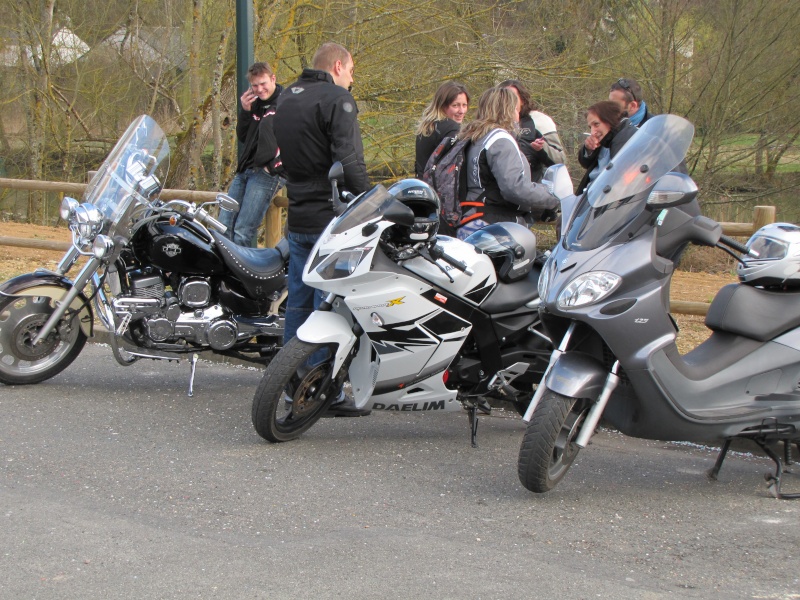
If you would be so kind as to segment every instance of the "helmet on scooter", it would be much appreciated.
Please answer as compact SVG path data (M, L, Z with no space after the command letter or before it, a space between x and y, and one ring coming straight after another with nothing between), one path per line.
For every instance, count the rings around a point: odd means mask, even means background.
M414 211L415 219L414 225L410 226L395 225L392 229L394 241L400 243L413 243L433 239L437 234L439 225L440 201L437 194L429 184L417 179L405 179L394 184L386 191Z
M766 287L779 286L784 287L800 287L800 226L788 223L775 223L761 227L748 241L746 246L759 253L758 257L743 256L737 268L739 278L742 283L753 286Z
M510 283L519 280L528 275L534 263L536 256L536 236L531 230L520 224L512 222L501 222L488 225L467 237L466 241L491 258L500 281Z

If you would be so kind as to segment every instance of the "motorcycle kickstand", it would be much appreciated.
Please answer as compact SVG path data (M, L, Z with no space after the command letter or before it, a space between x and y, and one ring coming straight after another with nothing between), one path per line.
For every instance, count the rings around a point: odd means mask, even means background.
M478 411L477 406L473 405L467 408L468 412L471 435L471 445L473 448L477 448L477 439L478 417Z
M198 354L193 352L190 362L190 376L188 392L188 396L193 398L193 387L194 379L196 371L196 366L198 359Z
M777 499L792 500L800 499L800 493L785 494L781 492L782 475L784 471L783 463L780 457L769 447L765 441L759 440L754 440L756 443L776 465L776 470L774 474L768 472L764 476L768 486L768 490L771 495Z
M720 452L712 469L708 471L707 475L711 479L715 481L718 479L718 475L721 469L724 460L730 447L732 439L728 438L724 442Z

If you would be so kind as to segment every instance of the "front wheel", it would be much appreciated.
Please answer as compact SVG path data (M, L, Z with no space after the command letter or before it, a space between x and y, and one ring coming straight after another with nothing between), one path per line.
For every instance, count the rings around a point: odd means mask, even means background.
M589 407L585 401L561 395L548 389L543 395L535 410L527 429L520 449L518 463L518 476L524 487L532 492L541 493L551 490L564 476L577 456L579 449L574 443L587 414Z
M325 346L302 341L295 337L288 342L269 364L255 393L252 408L252 422L258 434L270 442L284 442L297 438L319 419L332 401L334 386L330 375L333 359L329 358L311 368L307 366L308 359Z
M54 299L44 296L21 296L19 297L8 297L0 301L0 382L9 385L34 384L53 377L68 367L80 353L87 339L80 326L78 313L67 314L47 337L35 346L33 340L49 318L54 309Z

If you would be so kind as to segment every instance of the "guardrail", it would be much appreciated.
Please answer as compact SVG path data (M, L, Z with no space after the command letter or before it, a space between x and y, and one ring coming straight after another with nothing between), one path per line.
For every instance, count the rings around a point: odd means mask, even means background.
M22 190L59 192L79 196L85 192L86 184L59 182L9 179L0 178L0 187ZM752 223L721 222L723 233L730 236L748 237L763 226L776 221L776 208L772 206L755 206ZM281 209L288 207L288 198L284 196L274 196L265 218L266 234L266 246L274 246L282 236L282 222ZM0 245L4 245L37 249L64 251L71 245L67 242L61 242L0 236ZM170 189L164 189L159 196L164 200L181 199L199 203L215 199L216 192ZM673 300L670 303L671 313L704 316L708 310L709 303Z
M88 184L64 182L9 179L0 177L0 188L31 191L57 192L78 197L82 196ZM288 198L284 196L275 196L272 201L265 217L266 243L267 247L273 247L282 238L282 220L281 209L288 208ZM217 192L174 189L163 189L159 197L164 200L180 199L197 203L212 201L216 198ZM40 248L40 246L28 245L21 243L12 243L16 238L0 238L0 244L34 248Z

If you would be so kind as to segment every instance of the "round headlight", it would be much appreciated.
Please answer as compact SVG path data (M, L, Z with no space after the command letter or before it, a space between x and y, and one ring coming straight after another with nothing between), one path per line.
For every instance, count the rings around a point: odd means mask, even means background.
M83 203L76 207L74 212L75 222L78 234L82 239L87 241L92 239L100 231L102 224L102 215L91 203Z
M114 248L114 242L110 237L103 235L98 235L95 239L93 245L93 252L96 258L100 259L112 252Z
M62 201L60 208L60 215L63 220L68 221L73 216L75 211L79 205L79 203L76 199L71 197L65 196Z

